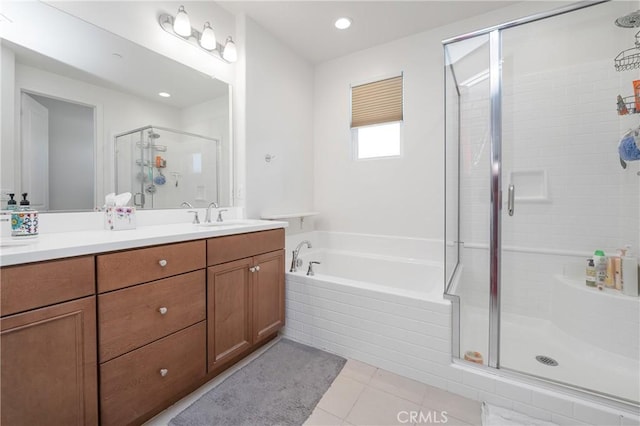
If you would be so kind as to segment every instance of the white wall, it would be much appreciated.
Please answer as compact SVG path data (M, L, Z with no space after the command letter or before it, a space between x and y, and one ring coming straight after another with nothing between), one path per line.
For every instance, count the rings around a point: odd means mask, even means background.
M258 217L262 214L291 213L309 210L313 202L312 102L313 96L313 69L310 64L296 55L251 19L246 17L245 45L246 65L246 165L247 182L246 193L247 202L246 209L248 217ZM265 154L270 154L276 158L269 163L265 161Z
M31 95L36 101L46 107L49 113L49 210L90 210L94 208L94 180L95 144L94 113L93 108L40 96Z
M553 7L561 3L531 4L539 2L525 2L518 5L425 32L320 64L316 68L314 110L314 209L322 213L317 222L319 229L429 238L443 238L443 209L444 197L443 166L444 162L443 51L441 40ZM395 74L404 71L404 131L403 154L400 159L354 161L351 156L350 115L349 107L350 85Z

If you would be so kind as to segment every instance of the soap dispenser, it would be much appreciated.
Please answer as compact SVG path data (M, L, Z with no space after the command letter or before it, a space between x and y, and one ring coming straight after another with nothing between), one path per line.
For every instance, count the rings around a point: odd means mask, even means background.
M30 208L30 201L27 199L28 193L23 193L21 194L23 198L20 202L20 208L25 210L29 210Z
M38 236L39 219L37 211L30 208L30 203L27 199L27 193L22 193L23 198L20 202L20 207L12 212L11 217L11 236L15 239L21 239L34 238Z
M7 210L16 210L17 208L17 203L15 199L14 200L15 194L13 193L9 193L7 194L10 198L10 199L7 203Z

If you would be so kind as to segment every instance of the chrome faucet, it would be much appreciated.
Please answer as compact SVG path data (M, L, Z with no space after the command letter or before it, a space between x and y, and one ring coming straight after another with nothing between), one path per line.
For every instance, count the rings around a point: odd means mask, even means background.
M216 208L216 209L219 207L217 203L215 202L211 202L207 208L204 222L206 223L210 223L211 221L211 208L212 206Z
M193 207L190 203L185 201L186 202L184 202L179 206L182 207L193 208Z
M298 257L301 249L305 244L308 248L312 248L312 245L310 241L306 240L304 240L299 244L293 252L292 262L291 265L290 272L296 272L298 267L302 267L303 263L303 261Z
M314 276L315 274L313 267L314 264L321 264L321 262L317 261L310 261L309 263L308 270L306 275L309 276Z

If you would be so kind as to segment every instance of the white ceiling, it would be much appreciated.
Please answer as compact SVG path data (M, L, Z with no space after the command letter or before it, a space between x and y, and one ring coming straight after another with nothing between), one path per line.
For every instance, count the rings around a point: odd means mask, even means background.
M474 16L516 3L515 1L362 1L234 1L218 1L222 7L235 14L244 13L255 21L298 54L312 63L316 64L368 48ZM340 16L346 16L354 20L351 28L344 30L337 30L332 23Z

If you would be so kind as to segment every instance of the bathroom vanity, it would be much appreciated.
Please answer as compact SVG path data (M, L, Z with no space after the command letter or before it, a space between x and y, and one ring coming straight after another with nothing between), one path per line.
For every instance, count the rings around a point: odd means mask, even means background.
M46 234L40 247L14 255L4 252L0 271L1 389L1 424L16 424L87 424L117 425L142 423L192 391L277 335L284 322L284 230L281 223L261 222L246 226L198 228L184 226L186 232L179 231L181 225L168 225L157 229L172 229L153 236L148 230L122 231L138 237L129 240L122 234L104 231L107 241L90 243L94 235L90 232L84 245L69 244L62 252L84 252L78 256L53 259L56 250L47 250ZM20 261L32 257L33 262Z

